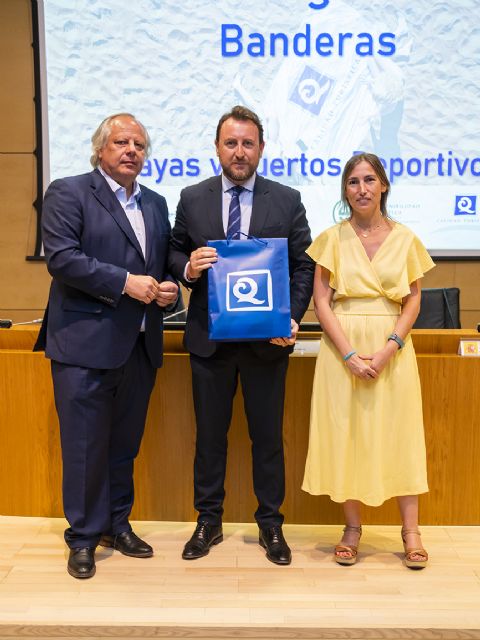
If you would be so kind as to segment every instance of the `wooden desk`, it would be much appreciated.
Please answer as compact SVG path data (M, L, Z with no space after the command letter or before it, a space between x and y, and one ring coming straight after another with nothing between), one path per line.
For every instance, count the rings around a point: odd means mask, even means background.
M421 523L433 525L480 525L480 493L478 489L478 461L480 457L480 359L456 356L459 338L480 337L470 330L413 330L412 335L416 349L423 393L430 491L421 498ZM41 353L31 353L38 330L35 326L0 329L0 431L1 453L0 476L0 515L61 516L61 464L57 418L54 405L49 363ZM136 500L133 518L145 520L193 521L197 517L193 508L193 464L195 427L190 385L191 381L188 357L183 350L181 332L165 331L165 363L158 375L150 406L142 449L136 467ZM284 512L288 523L341 523L341 508L326 497L309 496L300 490L307 447L310 400L315 362L315 357L299 356L291 358L287 381L285 416L284 422L287 488ZM229 439L229 454L226 484L225 521L241 522L252 521L256 506L252 488L250 447L240 391L235 399L234 414ZM390 500L378 508L365 508L365 523L399 523L395 500ZM302 340L319 340L319 332L300 335Z

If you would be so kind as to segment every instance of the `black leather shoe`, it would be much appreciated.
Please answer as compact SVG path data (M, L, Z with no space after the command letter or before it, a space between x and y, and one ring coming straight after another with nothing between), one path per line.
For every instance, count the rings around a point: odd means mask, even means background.
M95 560L94 556L95 548L72 548L70 550L67 568L68 573L75 578L90 578L94 576L96 571Z
M223 541L223 533L221 525L211 525L206 522L199 522L192 536L185 546L181 557L186 560L191 560L200 558L208 554L211 546L218 544Z
M291 563L291 551L283 535L282 527L279 525L259 530L259 544L266 549L266 556L273 563L281 565L287 565Z
M101 546L113 548L119 551L123 554L131 557L144 558L153 556L153 548L148 544L142 540L132 531L128 531L112 536L103 534L99 543Z

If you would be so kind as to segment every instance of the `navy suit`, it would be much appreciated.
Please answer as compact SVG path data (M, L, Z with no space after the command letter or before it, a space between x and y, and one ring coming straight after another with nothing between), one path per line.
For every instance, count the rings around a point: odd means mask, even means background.
M227 436L238 377L241 381L252 447L254 488L259 504L255 517L261 529L283 523L283 518L279 510L284 498L284 463L282 430L285 382L289 354L294 348L274 345L267 341L218 343L208 339L208 275L206 270L194 284L184 281L184 270L191 252L212 240L225 238L222 217L222 181L219 175L182 190L173 231L169 259L169 271L192 289L188 311L184 343L191 356L193 394L197 425L195 465L195 506L199 513L199 520L215 525L220 524L223 511L224 487L227 447ZM312 293L314 264L305 252L312 239L299 192L276 182L256 176L249 234L258 237L283 237L288 238L290 282L291 316L299 323L308 306Z
M145 224L146 242L145 257L123 209L103 176L96 170L90 173L53 181L45 194L42 218L43 240L48 269L53 278L46 312L36 349L43 349L51 360L56 406L59 417L62 446L64 511L71 527L66 532L66 540L71 548L95 547L102 533L115 535L130 530L128 519L133 503L133 463L141 442L149 400L157 369L162 363L163 339L163 310L154 302L147 305L122 293L128 273L153 276L159 283L166 279L166 262L170 229L165 198L142 186L140 204ZM145 315L145 332L139 332Z

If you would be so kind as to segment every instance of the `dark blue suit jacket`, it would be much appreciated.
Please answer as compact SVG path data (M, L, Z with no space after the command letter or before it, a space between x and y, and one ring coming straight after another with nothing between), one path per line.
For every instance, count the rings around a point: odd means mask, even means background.
M184 269L192 251L207 244L208 240L225 239L222 217L222 176L216 176L184 189L181 194L172 235L169 258L169 271L186 286L192 289L187 318L184 342L187 351L202 357L209 357L216 351L218 343L208 339L208 275L206 270L194 284L184 281ZM315 264L305 252L312 241L305 211L298 191L257 175L254 188L252 213L249 234L258 237L284 237L288 239L290 286L291 315L299 324L308 306L312 293ZM286 348L270 344L267 340L249 343L261 358L271 360L291 352L293 347Z
M59 362L85 367L105 369L117 368L125 363L133 348L139 333L144 313L146 317L145 337L147 351L153 367L161 367L163 346L163 310L155 303L146 305L122 293L128 273L152 275L159 282L167 279L166 266L170 228L165 198L141 186L141 205L146 229L146 257L144 258L135 234L118 200L101 174L96 170L87 174L56 180L49 187L45 195L42 216L43 240L48 269L53 278L48 305L36 349L45 348L46 356Z

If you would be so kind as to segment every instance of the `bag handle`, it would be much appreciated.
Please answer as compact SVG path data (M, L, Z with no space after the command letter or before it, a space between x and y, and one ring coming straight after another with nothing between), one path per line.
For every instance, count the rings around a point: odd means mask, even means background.
M265 240L252 235L246 234L242 232L240 232L239 231L240 235L245 236L246 239L254 240L255 241L266 246L268 245L268 242ZM232 239L232 236L227 236L226 240L228 244L236 241Z

